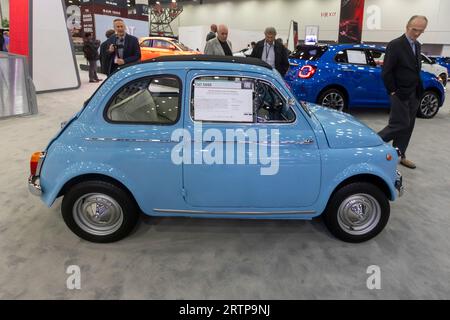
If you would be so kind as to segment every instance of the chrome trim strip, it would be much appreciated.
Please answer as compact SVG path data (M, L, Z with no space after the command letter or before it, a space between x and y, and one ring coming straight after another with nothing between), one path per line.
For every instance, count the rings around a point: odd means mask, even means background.
M152 209L157 212L172 213L182 213L203 214L236 214L243 215L247 214L256 215L263 215L284 214L313 214L316 212L314 211L283 211L261 212L247 212L235 211L237 212L229 211L230 212L222 211L211 211L189 210L167 209L162 209L154 208L156 209Z
M139 139L123 138L119 138L101 137L88 137L84 139L87 141L96 141L115 142L149 142L168 143L177 143L177 141L166 140L154 139Z
M169 143L179 143L180 141L165 140L153 139L140 139L118 138L89 137L84 139L87 141L94 141L117 142L142 142L149 143L147 142ZM262 142L254 141L223 141L203 140L202 143L211 143L215 142L226 143L231 143L252 144L256 144L271 145L271 142L267 141L260 141ZM306 145L313 144L314 140L312 138L308 138L301 141L280 141L279 145L289 144ZM198 143L194 140L190 140L191 143Z

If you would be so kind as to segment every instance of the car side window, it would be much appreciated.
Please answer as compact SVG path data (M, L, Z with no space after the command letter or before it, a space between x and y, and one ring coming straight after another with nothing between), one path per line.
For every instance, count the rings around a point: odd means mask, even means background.
M268 83L263 81L253 79L238 77L201 77L195 79L192 90L191 113L192 119L196 121L215 122L258 123L276 123L291 122L295 121L295 113L287 103L280 93Z
M153 47L157 48L168 49L169 49L170 45L170 43L166 41L162 40L153 40Z
M371 63L376 66L381 67L383 66L384 60L385 52L376 50L369 50Z
M338 63L347 63L347 56L345 51L340 51L336 54L335 59L335 61Z
M140 46L143 47L151 47L151 40L144 40L141 44Z
M335 59L336 62L340 63L344 63L362 65L367 65L368 63L366 54L364 50L351 49L347 49L349 50L340 51L336 54Z
M105 110L105 114L108 121L122 123L133 123L170 125L177 122L180 114L181 90L181 82L176 76L157 76L159 77L146 78L134 81L122 87L109 103Z
M258 123L270 122L274 123L287 122L293 122L295 119L295 114L282 97L274 88L267 83L262 81L256 81L254 100L254 106L256 114L256 118Z

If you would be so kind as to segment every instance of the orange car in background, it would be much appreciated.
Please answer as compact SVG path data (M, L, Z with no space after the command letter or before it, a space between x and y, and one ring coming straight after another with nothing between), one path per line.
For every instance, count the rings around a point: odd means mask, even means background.
M187 47L177 40L172 38L164 37L144 37L139 39L140 46L141 52L141 61L147 60L161 56L172 55L184 55L201 54L201 52L193 50Z

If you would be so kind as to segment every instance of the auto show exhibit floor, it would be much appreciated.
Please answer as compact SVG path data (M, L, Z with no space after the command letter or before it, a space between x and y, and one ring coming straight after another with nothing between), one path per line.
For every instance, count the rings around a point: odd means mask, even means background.
M289 299L448 299L450 295L450 100L448 93L446 103L433 120L417 119L416 126L407 156L419 166L415 170L399 167L404 177L405 195L391 204L391 217L384 231L373 240L360 244L344 243L333 237L319 219L311 221L262 221L143 217L136 230L124 240L110 244L96 244L80 240L66 226L60 214L61 198L49 210L40 199L28 193L29 158L32 152L42 150L57 131L61 123L80 109L84 101L96 90L97 84L88 83L87 72L81 71L82 85L80 89L38 95L39 115L0 120L1 151L0 156L0 202L2 206L0 213L0 299ZM377 131L387 124L388 114L386 110L359 110L351 113ZM81 289L67 289L67 268L72 265L79 266L81 271ZM372 274L369 267L374 265L380 268L381 289L368 290L367 281Z

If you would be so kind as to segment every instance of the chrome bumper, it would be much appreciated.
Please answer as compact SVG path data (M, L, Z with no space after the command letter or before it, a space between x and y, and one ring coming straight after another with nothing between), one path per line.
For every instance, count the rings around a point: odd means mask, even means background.
M40 181L39 177L34 176L30 176L28 179L28 188L30 192L31 193L36 196L41 196L42 194L42 190L40 185Z
M395 187L398 191L398 196L400 197L402 196L404 192L404 188L402 179L402 175L401 174L397 169L396 174L397 175L395 183Z

